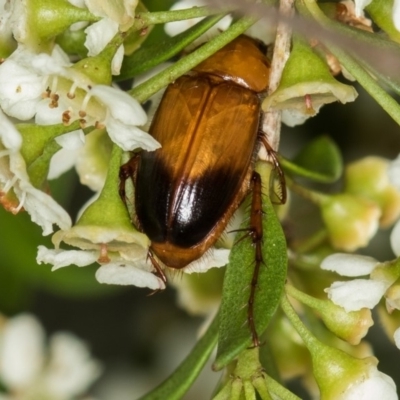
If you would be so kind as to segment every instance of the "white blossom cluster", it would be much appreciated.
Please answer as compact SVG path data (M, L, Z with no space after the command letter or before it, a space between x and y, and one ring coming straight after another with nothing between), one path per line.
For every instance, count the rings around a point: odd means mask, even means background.
M0 394L1 400L22 400L35 399L72 400L84 395L89 387L99 376L102 370L100 363L92 358L85 343L69 332L58 332L52 335L47 342L44 330L38 320L32 314L20 314L10 319L0 316L0 380L7 394Z

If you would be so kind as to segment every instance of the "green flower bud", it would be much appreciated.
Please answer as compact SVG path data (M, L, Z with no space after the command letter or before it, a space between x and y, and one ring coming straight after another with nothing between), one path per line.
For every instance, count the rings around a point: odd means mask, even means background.
M97 21L98 19L85 8L79 8L64 0L17 0L11 3L13 7L11 18L14 24L13 29L14 36L18 42L24 44L33 51L44 52L51 50L53 40L56 36L64 31L71 25L76 22L83 21Z
M345 168L345 192L363 197L376 203L381 208L380 227L387 227L394 223L398 218L400 214L400 192L390 183L387 171L388 165L388 161L382 158L369 156L350 164Z
M355 196L348 194L337 194L339 195L328 196L323 200L321 206L322 216L329 234L330 240L334 248L346 251L351 252L360 247L364 247L368 244L370 239L374 236L378 228L379 220L381 213L377 204L364 198Z

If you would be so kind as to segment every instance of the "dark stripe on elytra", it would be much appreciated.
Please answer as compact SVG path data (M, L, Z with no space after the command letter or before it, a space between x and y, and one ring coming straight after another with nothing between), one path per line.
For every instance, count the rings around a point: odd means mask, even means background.
M242 183L242 177L241 172L231 168L220 168L207 171L199 177L192 181L184 181L173 180L173 175L159 157L149 156L148 152L141 159L136 181L135 200L136 213L140 222L142 230L152 242L163 243L168 242L182 248L189 248L203 241L218 222L235 199Z

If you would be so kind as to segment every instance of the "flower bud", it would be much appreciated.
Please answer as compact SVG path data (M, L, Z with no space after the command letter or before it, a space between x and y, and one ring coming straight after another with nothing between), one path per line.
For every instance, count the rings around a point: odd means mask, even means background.
M337 336L342 339L353 345L359 344L361 340L368 332L368 330L373 324L371 312L368 308L362 308L361 310L357 311L346 312L345 309L327 300L321 300L308 295L298 290L292 286L287 286L287 293L291 296L312 308L317 312L328 329Z
M381 214L379 207L373 202L364 198L346 194L337 194L339 195L327 196L324 200L321 207L322 216L329 234L331 243L335 248L351 252L360 247L364 247L368 245L369 241L375 234L378 228L379 219Z
M388 161L382 158L370 156L352 163L347 166L345 170L345 192L366 198L376 203L381 210L380 227L388 227L400 216L400 192L390 183L388 175Z
M81 21L90 21L94 22L98 19L85 8L76 7L64 0L17 0L11 3L12 8L11 13L12 28L15 39L20 43L24 44L32 50L43 52L47 47L49 51L52 46L52 41L56 36L64 31L72 24ZM45 15L45 23L42 21Z

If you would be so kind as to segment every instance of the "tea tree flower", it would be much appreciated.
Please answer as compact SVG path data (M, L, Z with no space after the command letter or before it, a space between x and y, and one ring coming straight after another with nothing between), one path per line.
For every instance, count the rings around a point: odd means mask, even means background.
M354 279L349 281L343 282L338 281L333 283L326 291L329 297L334 303L343 307L347 312L359 310L363 308L374 308L383 296L390 285L387 281L380 279ZM324 259L321 265L322 269L338 272L342 275L351 277L367 275L371 273L380 264L372 258L358 255L344 254L337 253L331 255Z
M22 143L22 139L20 134L15 127L0 110L0 201L10 212L17 213L23 208L30 214L32 221L36 223L42 227L44 236L50 234L53 230L53 224L57 224L61 229L68 229L71 225L71 221L69 216L65 210L60 206L47 194L33 187L27 174L25 161L21 155L20 150ZM12 200L11 191L17 197L18 202Z
M71 400L84 393L100 374L101 370L100 364L91 358L88 348L83 342L70 333L62 332L56 333L50 338L47 349L44 329L33 315L22 314L2 322L0 329L0 379L6 390L8 399L50 398L56 400Z
M53 74L62 74L64 68L70 65L67 55L56 45L50 55L44 53L36 54L29 50L23 45L19 45L12 55L3 62L0 66L0 103L1 107L6 114L24 121L32 118L36 113L36 107L46 89L48 77Z

